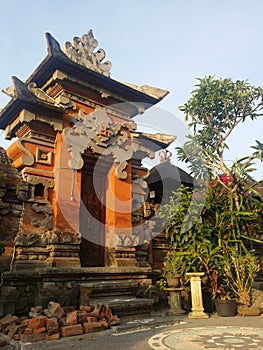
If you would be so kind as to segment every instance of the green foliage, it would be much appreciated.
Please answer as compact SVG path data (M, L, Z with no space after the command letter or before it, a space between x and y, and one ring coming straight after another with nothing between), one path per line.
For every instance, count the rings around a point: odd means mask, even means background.
M253 87L246 81L242 81L238 80L235 82L228 78L222 79L217 79L213 76L209 76L204 78L200 79L196 89L192 92L192 96L187 103L180 107L180 110L184 112L185 120L189 122L189 127L193 127L194 132L194 136L189 137L189 141L185 144L183 148L178 148L178 153L179 159L189 163L192 173L197 177L201 177L205 166L210 174L215 174L219 169L224 173L229 170L223 161L223 153L228 146L227 139L237 125L248 119L254 120L263 114L263 89L260 87ZM262 153L262 144L257 141L260 148ZM196 153L198 156L198 162L200 167L197 166Z
M257 145L252 147L255 152L238 160L229 168L225 163L224 152L228 147L227 140L234 129L241 123L248 119L253 120L263 115L263 88L250 86L247 81L239 81L234 82L229 79L216 79L212 76L201 79L188 102L179 108L185 113L185 118L193 129L194 133L182 147L177 148L179 159L187 163L194 177L201 180L202 185L199 189L199 195L184 187L173 193L169 203L160 209L159 215L167 224L166 233L170 240L171 250L175 257L180 253L182 273L190 271L201 271L205 272L207 283L215 298L222 282L231 285L242 267L236 263L230 253L234 249L238 250L237 260L242 261L244 255L248 257L250 262L255 262L254 268L257 264L252 252L248 251L245 242L258 241L259 225L259 216L262 210L263 199L255 189L256 182L251 175L254 169L253 159L262 159L263 151L263 143L256 141ZM258 271L256 267L249 276L249 285L242 287L240 282L238 288L248 291ZM226 274L226 262L230 268ZM236 287L235 293L239 294Z

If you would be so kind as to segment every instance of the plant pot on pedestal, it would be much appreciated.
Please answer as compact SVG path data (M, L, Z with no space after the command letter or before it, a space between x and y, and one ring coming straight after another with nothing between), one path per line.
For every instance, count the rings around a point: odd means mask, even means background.
M229 300L216 299L214 300L215 304L216 311L219 316L226 317L232 317L236 316L237 310L237 305L236 300L233 299Z
M170 288L176 288L180 287L181 283L181 275L177 275L170 277L166 277L167 283Z

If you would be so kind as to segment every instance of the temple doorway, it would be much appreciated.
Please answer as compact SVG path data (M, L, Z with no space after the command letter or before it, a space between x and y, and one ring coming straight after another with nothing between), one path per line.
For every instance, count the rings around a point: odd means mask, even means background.
M101 166L100 167L96 166L96 172L94 172L96 161L95 157L90 155L84 158L85 164L82 169L81 190L81 202L82 200L80 211L80 230L82 237L82 241L80 247L80 258L82 267L96 267L105 266L105 204L105 197L107 173L106 168Z

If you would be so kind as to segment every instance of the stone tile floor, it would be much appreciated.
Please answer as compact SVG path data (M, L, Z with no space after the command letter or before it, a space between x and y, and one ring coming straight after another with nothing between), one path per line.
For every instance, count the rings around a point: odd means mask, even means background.
M151 348L155 350L169 350L173 349L180 350L184 350L197 349L195 350L212 349L230 350L239 349L263 349L263 329L231 326L217 326L215 327L200 327L166 331L150 338L148 342Z

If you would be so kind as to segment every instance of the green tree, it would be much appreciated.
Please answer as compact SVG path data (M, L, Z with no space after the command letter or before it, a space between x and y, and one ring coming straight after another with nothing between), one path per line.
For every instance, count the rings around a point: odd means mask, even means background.
M239 81L234 82L230 79L216 79L213 75L201 79L188 102L179 108L184 112L185 119L193 129L193 133L183 147L177 148L179 159L187 163L193 176L201 181L202 186L200 187L201 197L184 188L180 189L174 194L169 204L160 209L160 217L167 221L166 233L170 240L172 250L181 254L188 263L185 269L202 269L206 274L214 295L218 287L219 277L223 275L223 267L230 252L235 249L245 255L247 251L247 246L244 241L250 242L257 239L259 231L259 216L262 209L262 199L255 189L256 182L251 175L254 169L253 162L256 158L262 160L263 150L263 144L257 140L257 145L253 147L256 151L250 155L243 157L235 162L229 168L225 161L225 151L228 147L228 138L236 127L248 119L255 120L263 115L263 88L250 86L247 81ZM256 274L250 277L251 284Z

